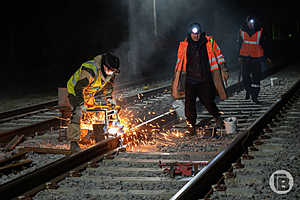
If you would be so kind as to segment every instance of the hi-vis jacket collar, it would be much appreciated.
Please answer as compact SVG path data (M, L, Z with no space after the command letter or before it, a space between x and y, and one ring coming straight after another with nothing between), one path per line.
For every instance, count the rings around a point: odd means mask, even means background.
M211 36L206 36L206 37L208 41L206 44L208 56L209 58L210 70L213 71L219 69L219 64L221 64L225 62L225 60L223 54L222 54L220 49L216 42L215 42ZM175 71L181 70L184 72L186 72L187 57L186 52L187 54L187 50L188 44L187 39L186 39L180 43L178 51L177 60L176 64Z

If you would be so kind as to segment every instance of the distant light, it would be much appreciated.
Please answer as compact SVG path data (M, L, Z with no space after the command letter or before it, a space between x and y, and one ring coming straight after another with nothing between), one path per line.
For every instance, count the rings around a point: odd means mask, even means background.
M192 30L192 31L194 34L198 34L198 28L194 27Z
M287 37L292 38L292 34L291 33L287 35L289 36Z
M250 19L249 22L252 24L254 24L254 19Z

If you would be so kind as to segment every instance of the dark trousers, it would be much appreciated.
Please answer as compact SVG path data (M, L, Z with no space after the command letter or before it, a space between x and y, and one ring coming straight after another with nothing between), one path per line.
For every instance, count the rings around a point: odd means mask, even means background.
M256 100L258 96L260 89L261 71L261 65L259 61L246 60L242 65L242 72L243 84L247 93L252 97L252 99Z
M212 82L207 82L196 84L192 84L187 81L186 83L185 90L185 115L187 120L191 125L195 125L196 123L197 116L196 105L196 98L198 97L200 101L211 115L216 118L220 116L219 111L219 110L216 105L215 100L216 94L216 90Z

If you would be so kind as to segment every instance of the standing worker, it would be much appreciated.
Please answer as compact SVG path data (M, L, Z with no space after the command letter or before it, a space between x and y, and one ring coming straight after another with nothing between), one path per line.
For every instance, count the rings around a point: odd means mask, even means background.
M216 94L218 94L221 100L225 100L227 97L223 80L226 82L229 77L228 70L226 66L224 58L219 47L215 41L211 36L207 36L205 32L202 32L200 24L194 23L189 26L188 31L187 38L179 44L176 67L175 68L175 72L180 72L185 75L185 79L181 79L184 90L185 102L185 114L188 127L187 134L194 135L196 132L195 126L197 117L196 106L196 98L198 97L200 101L205 107L209 113L213 116L217 126L218 127L223 128L223 121L220 115L220 111L216 105L215 100Z
M67 139L71 142L70 149L73 151L79 151L80 147L78 143L81 135L80 126L81 110L86 111L87 107L95 105L95 101L94 97L96 93L102 97L109 104L115 104L115 101L112 97L114 79L119 72L119 58L115 56L110 53L106 53L101 55L96 56L93 60L88 61L82 64L80 68L72 75L67 83L68 97L70 103L72 107L72 115L70 123L68 127L67 134Z
M246 91L246 95L245 98L246 100L251 98L254 103L259 104L258 97L260 89L261 71L261 64L265 62L264 49L264 45L265 45L263 29L258 23L256 17L248 16L242 26L240 30L239 37L239 48L240 46L239 55L239 61L241 65L241 73L243 81L244 86ZM271 59L267 59L269 63Z

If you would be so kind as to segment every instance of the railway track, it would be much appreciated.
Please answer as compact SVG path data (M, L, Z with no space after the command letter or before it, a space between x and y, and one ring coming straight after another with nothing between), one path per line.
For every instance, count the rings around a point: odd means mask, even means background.
M174 195L173 199L177 199L184 198L185 193L195 189L185 189L187 185L193 185L194 178L192 179L182 176L177 176L174 178L170 178L169 174L164 174L158 165L159 161L163 163L188 162L201 163L198 167L199 172L195 178L206 168L205 166L209 160L209 164L214 160L216 155L227 147L236 137L236 135L224 135L218 132L219 138L213 137L204 139L204 135L200 133L196 136L188 138L182 135L184 125L179 123L172 127L172 123L165 124L166 121L175 122L174 111L168 111L170 104L171 106L170 93L166 93L145 99L138 98L134 104L130 105L135 111L134 116L149 122L143 124L136 132L143 133L138 142L127 146L127 151L123 152L114 150L111 145L99 147L97 145L89 150L99 148L101 152L107 155L95 156L93 162L89 161L89 164L84 164L78 170L74 170L75 164L64 170L65 176L71 174L71 176L59 182L60 179L52 179L48 177L48 183L42 187L49 188L37 194L34 199L61 198L68 195L68 199L74 198L91 199L101 198L112 199L166 199L170 198ZM291 80L285 80L284 75L281 76L282 81L281 85L273 87L268 86L269 80L263 80L263 88L261 99L264 103L263 105L256 105L249 101L243 101L244 97L243 93L236 94L227 101L219 103L219 108L225 112L224 117L235 116L238 118L238 129L239 133L246 131L257 118L263 115L278 98L288 90L297 78L292 76ZM2 187L0 191L9 191L17 181L8 183L6 188ZM199 115L199 120L209 117L205 111ZM202 195L193 193L193 198ZM24 188L23 193L28 189ZM35 190L30 193L37 193ZM157 117L153 120L153 115ZM72 173L67 171L72 169ZM20 181L19 184L25 183ZM144 113L148 113L147 117Z
M42 103L37 105L21 108L0 113L0 142L4 143L4 144L10 141L16 135L34 136L46 130L59 128L61 122L59 118L61 117L61 113L58 108L58 100L54 98L54 100ZM168 84L165 80L160 82L154 82L152 86L151 85L146 88L139 88L133 87L129 84L126 84L126 86L118 86L117 88L123 92L118 93L117 99L119 104L122 105L132 103L141 98L142 96L149 97L155 93L163 91L170 86ZM127 86L131 86L131 88L122 88Z
M37 168L39 168L64 156L70 154L68 142L64 141L65 129L60 129L60 127L65 124L61 120L61 112L57 109L58 99L53 100L36 105L17 109L0 113L0 171L3 175L0 180L0 184L5 183L19 176L33 171ZM155 82L146 88L129 88L124 89L118 98L120 105L129 105L140 99L141 97L146 98L151 97L157 90L161 92L167 87L163 80L159 83ZM19 146L18 144L22 142Z
M261 145L264 139L269 138L263 134L270 131L269 127L276 121L278 123L282 123L279 119L281 109L290 104L294 93L299 91L300 82L299 81L294 85L278 99L274 100L270 98L274 102L266 112L254 119L252 119L254 122L237 136L233 140L228 146L220 151L211 161L207 167L202 170L183 188L175 195L170 199L192 199L203 198L207 199L213 191L226 191L226 185L224 182L225 177L232 178L236 175L232 174L232 170L239 169L244 167L240 160L250 160L254 158L251 154L257 150L256 146ZM254 159L251 163L265 163L261 160L257 161ZM248 176L254 175L250 182L256 181L254 174ZM243 195L235 193L237 199ZM261 199L258 192L255 199ZM251 199L255 197L255 194L252 193ZM212 199L218 198L218 196L212 196ZM239 187L243 187L242 183ZM272 152L276 154L276 151Z
M300 155L299 148L299 142L300 102L300 90L298 89L293 96L293 98L285 108L281 109L280 113L267 128L259 138L259 143L254 144L252 148L249 148L248 154L252 159L243 159L242 158L240 168L234 167L230 173L225 173L224 176L223 187L227 190L215 190L211 196L211 199L299 199L299 193L296 191L299 190L299 168L294 166L300 166L299 159ZM270 186L270 176L278 170L285 170L290 173L293 179L293 184L288 194L279 194L272 190Z
M31 107L24 108L13 111L4 112L0 116L3 127L8 127L12 130L1 132L0 136L2 144L1 147L1 151L3 156L0 163L0 171L1 175L0 184L4 184L21 176L35 171L35 170L43 167L50 163L55 162L67 155L71 154L68 142L64 141L59 141L62 133L64 135L64 129L57 129L61 124L59 111L54 109L58 101L56 100L49 102ZM158 91L163 94L167 87L164 83L160 83L160 87L148 88L146 90L140 89L132 91L125 90L118 99L122 106L126 105L131 109L131 105L143 98L145 103L154 99L153 97ZM12 145L8 145L6 141L19 135L21 139L16 141L15 137L12 141ZM20 140L25 140L22 144L16 145L22 141ZM144 119L151 117L152 113ZM20 123L25 121L29 123Z
M22 135L24 134L28 136L33 136L37 132L41 132L41 131L50 129L52 127L57 127L59 121L56 117L60 116L60 111L53 108L57 104L57 100L44 103L34 106L30 107L22 108L15 110L4 112L0 114L0 122L1 126L0 131L0 140L2 143L6 143L10 140L16 135Z

